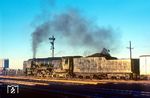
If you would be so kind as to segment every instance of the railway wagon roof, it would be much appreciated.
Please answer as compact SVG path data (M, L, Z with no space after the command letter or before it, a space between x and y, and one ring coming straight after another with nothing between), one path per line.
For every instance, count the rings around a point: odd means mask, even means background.
M142 55L139 57L150 57L150 55Z
M81 58L83 56L64 56L61 58Z
M39 58L29 59L29 61L32 60L40 61L47 60L47 61L50 60L61 60L61 57L49 57L47 58Z

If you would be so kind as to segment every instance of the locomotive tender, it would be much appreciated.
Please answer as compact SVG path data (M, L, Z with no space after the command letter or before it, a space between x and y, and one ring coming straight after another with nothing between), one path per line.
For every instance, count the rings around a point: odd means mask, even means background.
M117 59L109 55L105 55L99 54L101 55L94 55L86 57L78 56L71 56L59 57L47 58L39 59L41 58L35 59L29 59L28 61L24 61L24 71L27 76L31 75L32 76L49 77L53 77L57 78L61 77L66 78L75 78L73 77L80 78L86 78L109 79L132 79L137 78L138 75L139 77L139 59Z

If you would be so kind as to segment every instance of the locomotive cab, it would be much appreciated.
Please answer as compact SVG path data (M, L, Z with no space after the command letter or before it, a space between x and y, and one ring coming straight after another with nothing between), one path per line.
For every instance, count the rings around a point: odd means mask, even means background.
M72 72L73 74L73 58L71 57L63 57L62 60L62 66L64 71L65 69L66 73L66 77L70 77L71 75Z
M57 76L55 77L64 77L65 78L74 77L74 73L73 72L74 68L73 59L75 58L79 58L82 56L64 56L66 57L62 57L62 69L58 71L57 72Z

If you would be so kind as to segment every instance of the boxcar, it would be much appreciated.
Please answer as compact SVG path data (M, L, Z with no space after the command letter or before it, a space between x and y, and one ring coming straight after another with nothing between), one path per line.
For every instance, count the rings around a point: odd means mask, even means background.
M146 79L144 78L148 79L146 78L150 79L150 55L144 55L140 56L140 73L141 79Z

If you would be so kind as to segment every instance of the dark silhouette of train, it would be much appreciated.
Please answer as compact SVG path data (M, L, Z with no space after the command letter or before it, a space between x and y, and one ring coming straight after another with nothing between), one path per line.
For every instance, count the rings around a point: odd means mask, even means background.
M140 73L139 66L139 59L118 59L114 57L112 57L106 49L103 49L101 53L97 53L86 57L78 56L71 56L59 57L47 58L43 58L29 59L28 61L24 61L24 71L27 76L45 77L62 78L78 78L95 79L135 79L139 78L140 75L138 74Z

